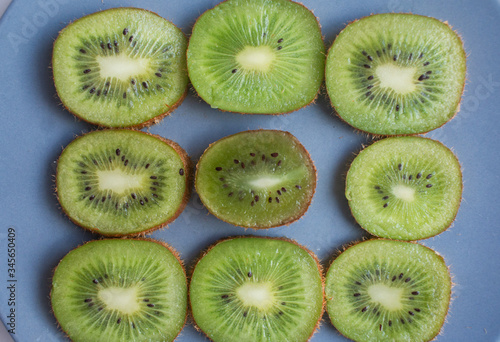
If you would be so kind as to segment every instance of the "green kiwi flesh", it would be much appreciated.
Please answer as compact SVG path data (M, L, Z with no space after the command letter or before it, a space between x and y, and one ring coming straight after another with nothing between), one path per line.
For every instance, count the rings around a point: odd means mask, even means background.
M183 33L170 22L149 11L135 8L115 8L89 15L72 23L62 30L54 44L52 65L54 80L57 92L64 105L68 110L84 120L101 126L118 127L144 126L153 123L176 108L186 95L188 80L185 54L187 46L187 40Z
M461 39L447 24L433 18L418 15L389 13L369 16L352 22L339 34L328 53L326 65L326 86L332 105L340 117L350 125L362 131L380 135L394 135L423 133L439 127L451 119L457 112L465 81L466 69L466 57Z
M440 233L449 227L454 220L460 206L462 190L462 176L459 163L452 151L438 141L420 137L392 137L381 140L364 149L353 161L347 175L345 192L352 214L361 227L376 236L402 240L413 240L424 239Z
M321 270L316 257L310 252L293 242L287 240L255 237L229 238L218 243L209 249L196 265L192 275L189 294L193 317L198 327L213 341L291 341L298 342L308 340L316 329L323 312L323 290Z
M311 103L316 97L324 77L325 49L317 19L310 11L300 4L287 0L227 0L201 15L194 26L187 52L188 71L190 79L199 96L214 108L229 111L254 114L275 114L293 111Z
M301 217L307 210L314 194L316 183L316 169L307 151L294 136L287 132L270 130L254 130L241 132L224 138L214 143L204 152L197 165L195 187L203 203L211 213L222 220L238 226L253 228L269 228L292 223Z
M61 327L73 341L173 341L185 324L187 313L187 283L184 269L175 251L165 244L155 240L109 239L89 242L71 251L61 260L54 273L51 294L52 309Z
M184 150L175 142L139 131L123 129L97 131L86 134L76 139L65 148L57 163L56 188L59 201L63 210L76 224L103 235L114 236L143 233L163 226L173 221L186 206L190 192L191 168L189 158Z
M341 334L355 341L365 342L376 341L428 341L433 339L439 332L445 320L449 305L451 288L451 278L443 258L427 247L414 243L380 239L362 242L349 247L334 260L326 274L325 288L327 311L333 324Z

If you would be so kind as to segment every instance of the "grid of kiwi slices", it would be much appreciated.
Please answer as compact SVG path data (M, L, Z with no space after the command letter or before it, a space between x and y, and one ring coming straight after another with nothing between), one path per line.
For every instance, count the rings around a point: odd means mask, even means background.
M316 330L323 311L324 291L332 324L344 335L357 341L400 340L430 340L438 334L447 313L451 288L450 276L443 259L430 249L414 243L377 239L355 244L336 258L327 272L325 292L321 267L314 254L291 240L247 237L226 239L209 248L198 261L190 280L190 303L195 324L212 340L307 341ZM329 52L325 82L333 104L343 119L359 129L378 135L413 134L431 130L445 123L455 114L463 87L466 64L460 39L442 22L421 16L388 14L372 16L346 28ZM304 6L288 0L228 0L201 16L194 27L187 55L187 67L197 93L214 108L245 113L275 114L293 111L314 101L324 77L324 47L317 19ZM54 47L54 79L59 96L68 109L93 124L112 127L140 127L153 123L180 104L187 91L185 36L169 22L145 10L124 8L102 11L75 22L62 31ZM51 294L52 309L61 327L72 340L174 340L186 321L186 279L182 263L173 249L159 241L131 238L93 241L69 253L55 270ZM188 156L178 145L166 139L131 130L96 131L76 140L61 154L57 175L57 193L63 209L73 221L104 236L144 234L175 219L187 203L190 172ZM252 137L237 141L224 137L219 153L215 143L205 152L215 155L200 158L196 188L209 210L226 221L243 227L266 228L292 223L306 212L315 190L316 170L305 148L288 132L259 130L235 135ZM459 161L443 145L418 137L392 138L408 144L386 158L380 153L369 159L363 151L358 160L368 159L369 167L352 164L345 192L354 215L363 227L375 235L396 239L416 240L438 234L454 220L460 201L462 187ZM369 222L377 215L368 210L373 206L387 218L390 211L409 221L416 212L425 217L407 227L390 218L383 227L372 228L359 213L368 213ZM446 58L437 46L414 46L422 37L409 35L422 28L433 30L452 51ZM377 26L382 20L391 27L383 32L374 31L375 40L342 38L359 25ZM422 207L409 209L406 200L429 196ZM341 101L353 102L363 104L345 116ZM362 191L373 202L351 201L354 191ZM360 116L362 105L375 109L369 120ZM387 31L402 27L402 37L386 37ZM432 212L429 208L449 204L446 214ZM255 177L258 190L240 186ZM344 57L356 62L347 69L339 64ZM144 68L136 61L149 49ZM456 61L457 73L452 75L447 68ZM160 145L165 154L148 154ZM372 146L382 146L394 140L386 139ZM398 88L385 94L388 83ZM443 217L437 227L425 227ZM344 47L342 40L351 40L352 47ZM232 35L224 38L223 34L228 28ZM175 196L161 191L174 189ZM134 186L123 185L133 178ZM442 190L450 186L452 195Z

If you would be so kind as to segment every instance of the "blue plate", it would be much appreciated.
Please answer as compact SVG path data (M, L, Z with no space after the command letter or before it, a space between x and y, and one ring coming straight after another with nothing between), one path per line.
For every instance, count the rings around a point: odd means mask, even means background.
M92 130L93 126L77 120L61 106L53 85L50 64L53 41L61 29L75 19L99 10L121 6L139 6L153 11L170 20L189 35L197 16L218 3L214 0L166 1L126 1L14 0L0 22L0 112L4 122L0 129L1 168L0 191L0 319L14 330L13 337L18 341L65 341L64 334L59 331L51 311L49 297L52 271L62 257L74 247L97 237L72 224L59 208L54 192L54 178L56 161L63 148L77 135ZM460 111L454 120L426 135L442 142L453 149L463 166L464 186L463 201L454 225L442 234L421 242L443 255L454 276L453 298L448 318L437 341L500 341L499 241L500 221L499 199L500 163L498 155L498 134L500 119L500 4L498 0L472 1L396 0L360 1L303 0L304 5L314 11L321 23L326 46L330 46L336 35L350 21L373 13L392 12L411 12L447 20L463 38L468 56L468 79ZM195 194L179 218L166 229L154 232L151 237L166 241L179 251L189 269L203 248L221 238L233 235L285 236L296 240L316 253L326 268L334 252L346 244L366 235L352 218L344 194L344 178L350 159L372 138L358 133L335 116L324 91L316 103L293 113L281 116L243 115L221 112L211 108L191 92L178 110L147 131L172 139L185 148L195 162L209 144L224 136L248 129L266 128L290 131L306 146L315 161L319 178L315 198L304 218L289 226L254 232L229 225L208 214ZM310 341L345 341L325 316L323 324ZM207 341L204 336L187 323L177 341ZM15 251L15 265L8 265L8 243Z

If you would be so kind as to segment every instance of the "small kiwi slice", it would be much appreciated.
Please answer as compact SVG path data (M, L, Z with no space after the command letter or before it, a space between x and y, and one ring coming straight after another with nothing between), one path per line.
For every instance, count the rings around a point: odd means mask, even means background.
M439 332L445 320L449 305L451 289L451 280L448 269L442 257L429 248L415 243L379 239L365 241L349 247L334 260L326 274L325 290L327 305L327 311L333 324L341 334L355 341L410 341L414 342L432 340Z
M114 8L89 15L74 22L61 31L54 44L52 64L55 86L60 99L68 110L84 120L98 125L110 127L140 127L154 123L177 107L186 96L188 80L185 54L187 46L187 40L183 33L170 22L149 11L135 8Z
M347 175L345 193L354 218L365 230L377 236L402 240L411 240L424 239L440 233L451 225L459 209L462 191L462 176L458 160L449 149L438 141L420 137L407 136L386 138L371 145L362 151L353 161Z
M201 200L210 212L220 219L235 225L251 228L269 228L292 223L301 217L307 210L314 194L316 183L316 169L307 151L293 135L285 131L263 130L254 130L241 132L224 138L210 145L201 157L197 166L195 185Z
M190 79L199 96L214 108L229 111L254 114L276 114L294 111L311 103L316 97L324 77L325 49L318 21L312 13L302 5L288 0L227 0L201 15L194 26L187 52L188 71Z
M177 253L166 244L156 240L136 239L108 239L89 242L68 253L60 262L55 270L52 282L51 301L54 314L61 327L73 341L173 341L184 325L187 317L187 284L185 272Z
M190 303L194 320L198 327L213 341L246 341L250 342L269 341L291 341L298 342L308 340L317 328L323 312L323 283L321 269L317 259L312 252L292 241L284 239L253 237L236 237L219 242L210 248L197 263L192 275L189 292Z
M59 201L63 209L72 221L83 227L107 236L116 236L143 233L159 228L175 220L185 207L189 199L191 179L191 162L185 151L175 142L139 131L123 129L90 132L76 139L65 148L57 162L56 189Z
M458 110L461 95L465 84L466 66L466 57L460 37L447 24L436 19L418 15L389 13L374 15L352 22L339 34L328 53L326 65L326 86L333 107L342 119L359 130L381 135L396 135L422 133L435 129L450 120Z

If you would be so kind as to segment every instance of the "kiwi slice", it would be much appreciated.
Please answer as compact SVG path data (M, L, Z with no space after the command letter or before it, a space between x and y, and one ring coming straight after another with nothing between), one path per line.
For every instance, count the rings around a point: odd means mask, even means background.
M313 253L292 241L283 239L251 237L239 237L228 239L218 243L210 248L197 263L192 275L189 292L193 318L200 329L213 341L293 341L298 342L308 340L316 329L323 313L323 283L320 265Z
M188 70L191 82L200 97L213 107L228 111L255 114L275 114L293 111L310 104L316 97L324 77L325 49L318 21L312 13L302 5L288 0L227 0L201 15L194 26L187 52Z
M140 127L154 123L177 107L186 96L188 80L185 54L187 46L187 40L183 33L172 23L151 12L135 8L114 8L89 15L74 22L61 31L54 44L52 64L55 85L58 95L66 108L80 118L94 124L110 127Z
M270 130L255 130L241 132L224 138L212 144L201 157L197 166L195 185L201 200L210 212L220 219L235 225L251 228L269 228L292 223L301 217L307 210L314 194L316 183L316 169L307 151L293 135L287 132Z
M357 129L375 134L392 135L423 133L439 127L451 119L457 113L465 82L466 66L466 57L460 37L447 24L436 19L419 15L390 13L369 16L351 23L339 34L328 53L326 65L326 86L333 107L342 119Z
M451 225L459 209L462 191L462 177L459 162L453 153L440 142L425 138L408 136L409 137L392 137L381 140L364 149L353 161L347 175L345 193L354 218L368 232L377 236L402 240L411 240L424 239L440 233Z
M341 334L355 341L428 341L433 339L439 332L445 320L449 305L451 288L451 279L443 258L427 247L414 243L380 239L364 241L348 248L333 261L326 275L325 289L327 304L327 311L333 324Z
M187 280L182 263L173 249L164 243L153 240L110 239L104 240L92 241L71 251L61 260L54 273L51 294L51 301L54 314L61 327L73 341L173 341L185 324L187 313Z
M189 199L191 178L191 166L189 158L185 151L175 142L139 131L121 129L96 131L86 134L76 139L65 148L57 163L56 188L59 201L63 209L72 221L83 227L107 236L116 236L143 233L159 228L175 220L185 207Z

